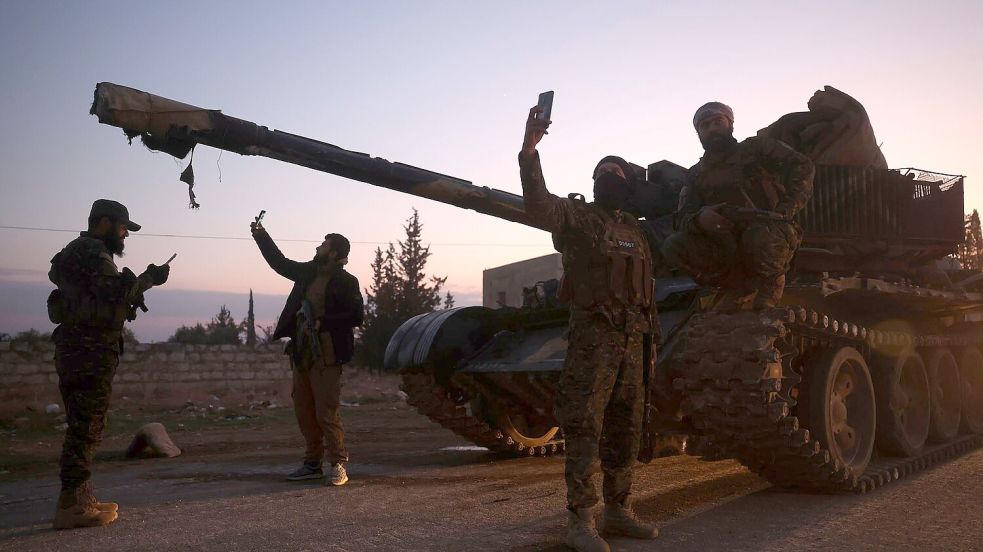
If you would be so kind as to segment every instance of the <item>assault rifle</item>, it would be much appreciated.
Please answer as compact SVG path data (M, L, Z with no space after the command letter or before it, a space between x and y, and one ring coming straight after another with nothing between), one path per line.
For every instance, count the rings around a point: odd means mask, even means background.
M755 208L739 207L728 205L723 205L717 210L721 215L735 223L748 222L781 222L790 223L791 219L777 212Z
M643 372L644 406L641 434L641 441L637 458L640 462L648 463L655 458L655 434L653 426L658 413L655 405L654 396L656 352L657 341L652 333L645 333L643 337Z
M323 355L320 345L318 333L315 322L312 305L308 299L303 299L299 315L304 317L303 326L303 332L310 341L310 345L313 356L313 360L317 362L321 360Z
M137 318L137 308L138 308L145 313L150 309L146 306L144 294L140 293L127 308L126 320L132 322ZM122 271L122 277L126 287L128 288L136 283L138 277L128 267L124 267Z

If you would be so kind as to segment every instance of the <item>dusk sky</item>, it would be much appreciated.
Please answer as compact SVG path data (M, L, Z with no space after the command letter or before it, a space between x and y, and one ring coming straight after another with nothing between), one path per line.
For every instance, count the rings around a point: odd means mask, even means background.
M134 327L141 338L163 340L181 323L205 319L224 302L240 300L251 288L264 297L257 307L261 321L274 318L291 284L267 268L250 238L247 225L262 208L273 239L319 240L327 232L342 232L354 242L348 269L367 287L374 248L402 238L404 221L417 207L433 252L428 271L448 278L447 287L464 304L480 304L481 270L552 252L548 234L449 206L263 158L246 158L201 146L193 156L199 211L188 210L187 189L177 178L186 163L126 142L121 130L100 124L87 113L97 81L118 83L355 150L470 180L476 184L521 193L516 160L526 113L541 91L554 90L553 126L540 147L548 185L555 194L591 193L591 168L603 155L618 154L642 166L664 158L689 167L703 153L690 123L695 108L716 99L734 107L737 138L747 137L787 112L804 110L811 93L829 83L865 104L889 165L968 175L966 209L983 206L981 141L983 76L982 1L837 2L505 2L482 4L471 2L45 2L8 0L0 4L0 156L2 160L0 225L82 231L92 200L105 196L125 203L144 230L129 237L122 261L137 272L178 252L165 293L149 292L150 313ZM0 332L49 327L44 312L49 259L74 236L69 233L0 228ZM310 259L316 243L280 242L288 257ZM236 240L153 237L146 234L230 237ZM232 306L237 319L244 314L245 299Z

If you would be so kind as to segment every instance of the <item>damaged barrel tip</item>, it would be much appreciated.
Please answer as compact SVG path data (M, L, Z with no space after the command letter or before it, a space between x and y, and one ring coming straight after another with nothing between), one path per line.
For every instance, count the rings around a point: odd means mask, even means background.
M193 137L194 133L212 131L214 127L211 116L218 110L208 110L158 96L136 89L107 82L96 84L90 114L96 115L100 123L121 128L129 139L139 136L146 147L152 150L165 152L179 159L184 159L197 142Z
M102 81L96 85L90 114L95 115L101 123L121 128L130 143L138 136L148 149L166 153L183 160L198 142L194 137L195 133L207 133L215 129L212 115L221 113L216 110L208 110L158 96L136 89ZM194 193L194 175L191 160L178 179L188 185L189 207L196 210L199 206Z

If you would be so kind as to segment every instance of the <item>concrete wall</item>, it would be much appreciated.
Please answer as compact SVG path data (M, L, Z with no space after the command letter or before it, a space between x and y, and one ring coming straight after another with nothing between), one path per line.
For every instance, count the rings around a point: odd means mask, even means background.
M179 406L190 400L198 404L208 404L210 396L219 396L221 405L237 405L245 402L269 400L282 404L290 404L291 376L289 361L282 353L283 344L262 345L255 347L228 345L191 345L159 343L129 345L120 360L113 387L113 404L118 407L124 398L127 404L146 406ZM40 408L52 403L61 403L54 363L54 343L40 342L35 344L0 342L0 412L15 412L29 406Z
M549 255L525 260L489 269L483 270L483 306L493 308L503 306L522 307L522 288L533 286L536 282L561 278L563 271L560 253L555 253Z

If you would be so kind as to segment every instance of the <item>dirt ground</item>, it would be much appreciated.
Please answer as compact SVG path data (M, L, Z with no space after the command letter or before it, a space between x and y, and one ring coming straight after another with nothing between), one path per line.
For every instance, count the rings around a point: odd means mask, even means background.
M148 412L124 404L114 410L93 477L100 498L121 503L121 520L105 528L56 532L49 528L58 487L56 460L62 434L55 415L32 414L0 423L0 550L370 550L561 550L564 520L563 458L500 458L474 447L416 413L399 398L396 378L351 373L345 387L343 415L351 457L349 485L332 489L317 482L288 483L283 476L298 465L303 445L290 408L265 405L219 406L196 405L165 412ZM653 543L612 539L613 550L975 550L983 540L983 506L979 501L983 475L983 450L865 496L804 495L777 491L733 461L705 462L686 456L661 459L637 469L635 502L639 515L662 526L663 535ZM185 454L175 459L125 460L121 456L135 428L148 421L162 421Z
M120 460L136 429L148 422L162 422L175 441L190 452L230 452L253 448L253 441L281 438L285 435L300 437L295 427L292 408L288 405L265 402L227 404L222 398L213 396L209 402L197 404L189 402L180 408L166 409L147 407L124 400L111 404L103 443L98 454L98 460ZM25 410L19 413L0 418L0 483L14 477L57 467L57 459L64 433L64 412L48 414L32 410ZM402 401L398 377L372 374L359 370L345 370L341 403L348 409L381 402L390 403ZM244 430L252 431L250 440L239 442Z

